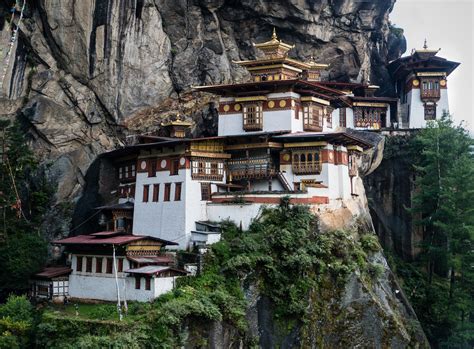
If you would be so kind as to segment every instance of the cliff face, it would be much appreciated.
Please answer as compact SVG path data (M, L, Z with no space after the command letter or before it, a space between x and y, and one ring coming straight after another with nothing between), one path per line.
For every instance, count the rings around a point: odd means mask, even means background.
M413 160L417 155L409 152L409 143L416 131L398 131L386 135L385 147L382 161L377 169L363 179L370 210L376 231L384 248L392 251L405 260L412 260L419 252L421 242L423 238L423 231L415 224L409 211L413 194L415 190Z
M194 133L198 135L215 133L215 112L207 99L189 93L190 86L239 81L247 79L247 73L231 61L253 58L258 55L251 43L267 40L275 26L281 39L296 44L293 56L304 60L313 55L318 61L332 64L327 78L345 81L364 80L368 71L372 71L371 81L382 86L381 93L389 93L388 75L384 64L400 55L404 48L404 39L390 31L388 17L394 1L357 2L346 0L229 1L215 0L178 1L146 0L85 0L77 1L29 0L27 5L18 40L14 47L0 99L0 117L9 118L22 113L29 124L32 145L42 159L53 163L49 175L58 181L58 202L76 199L83 189L85 172L97 154L123 144L122 128L116 125L126 122L133 130L156 129L160 120L178 107L191 115L197 123ZM11 36L9 8L3 3L0 8L0 47L5 54Z

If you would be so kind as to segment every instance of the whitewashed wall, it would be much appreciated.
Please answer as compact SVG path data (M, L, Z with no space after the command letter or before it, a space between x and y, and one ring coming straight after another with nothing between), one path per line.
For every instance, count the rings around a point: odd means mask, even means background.
M191 169L179 169L178 175L170 176L170 171L158 171L155 177L148 177L148 173L137 173L134 215L133 234L138 235L148 235L179 243L179 248L185 248L187 243L185 214L186 216L185 198L185 194L188 184L186 179L189 175ZM181 195L181 201L174 201L175 189L175 183L182 182ZM153 192L153 184L160 184L160 189L158 202L152 202ZM170 201L164 202L164 191L165 183L171 183ZM149 184L149 198L148 202L143 202L143 192L145 184Z

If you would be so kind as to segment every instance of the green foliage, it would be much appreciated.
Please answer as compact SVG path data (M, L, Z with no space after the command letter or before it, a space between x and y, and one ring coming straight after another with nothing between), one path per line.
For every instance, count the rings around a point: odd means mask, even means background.
M279 207L265 209L259 219L253 222L248 231L243 231L229 222L222 222L223 232L222 240L212 246L206 255L202 272L196 277L182 277L177 280L177 286L173 291L163 295L150 304L131 303L128 315L123 323L111 320L110 313L114 312L113 305L79 305L79 317L69 312L67 307L61 311L45 312L36 337L38 347L59 348L91 348L106 345L117 347L141 347L174 348L186 345L193 347L206 347L208 340L205 335L209 329L209 323L220 321L236 330L245 341L245 347L256 347L256 338L247 338L246 303L243 292L250 285L258 288L260 293L268 297L276 310L275 315L282 328L290 331L308 315L310 293L318 292L328 280L335 285L342 285L350 274L356 272L376 278L382 267L368 263L368 257L379 249L375 236L354 230L319 233L315 217L306 206L289 205L289 200L283 200ZM189 254L181 254L180 259L192 259Z
M10 295L8 298L6 303L0 306L0 348L24 348L28 346L31 337L34 324L34 309L25 296Z
M449 116L445 115L442 119L430 123L426 129L421 130L409 145L410 152L416 154L414 168L416 175L416 191L410 211L416 224L422 226L424 233L420 258L414 264L395 260L396 270L403 280L406 292L409 296L427 335L433 345L440 347L466 348L474 345L472 333L474 312L474 227L474 156L470 149L474 142L465 129L461 126L455 126Z
M46 244L41 235L40 228L44 213L49 209L54 191L52 185L45 178L44 169L40 168L28 146L20 123L17 121L11 125L7 122L0 122L0 132L4 138L4 147L5 153L0 162L0 238L1 242L0 253L0 298L4 297L10 292L17 292L26 290L29 275L37 271L44 264L46 257Z

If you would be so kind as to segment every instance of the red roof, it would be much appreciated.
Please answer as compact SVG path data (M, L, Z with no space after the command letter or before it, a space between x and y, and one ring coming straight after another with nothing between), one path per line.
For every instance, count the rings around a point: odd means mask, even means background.
M160 242L164 245L178 245L178 243L169 241L154 237L149 236L137 235L119 235L111 236L107 237L107 235L97 236L96 234L92 235L80 235L59 240L53 241L54 244L71 245L126 245L132 242L141 240L148 239Z
M34 275L35 278L50 279L56 277L69 275L72 271L72 269L68 267L47 267L49 268L45 268L40 272Z

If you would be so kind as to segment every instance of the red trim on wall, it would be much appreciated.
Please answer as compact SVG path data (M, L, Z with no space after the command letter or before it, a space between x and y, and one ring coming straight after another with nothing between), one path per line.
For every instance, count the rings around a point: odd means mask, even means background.
M314 196L307 198L290 198L290 204L329 204L329 198L320 196ZM282 199L279 197L259 197L261 196L249 197L245 196L243 199L247 202L265 204L279 204ZM228 203L232 202L233 198L213 198L211 199L213 203Z

